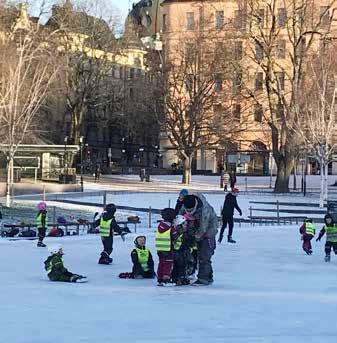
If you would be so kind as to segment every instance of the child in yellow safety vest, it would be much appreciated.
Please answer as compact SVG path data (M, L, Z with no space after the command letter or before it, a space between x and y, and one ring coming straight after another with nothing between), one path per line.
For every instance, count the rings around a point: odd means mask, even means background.
M312 250L311 241L315 234L315 228L313 224L312 219L308 218L307 217L304 221L304 222L300 228L301 240L302 238L303 243L302 247L305 252L309 255L311 255L313 251Z
M45 202L39 202L37 205L38 212L36 216L36 224L38 232L38 241L37 246L40 247L46 247L46 246L43 242L44 237L45 239L48 223L47 206Z
M155 238L156 247L159 261L157 272L157 276L158 286L164 286L162 285L172 282L171 278L173 266L174 254L173 248L173 244L176 238L177 234L173 224L174 219L176 214L174 209L166 208L161 211L162 221L159 223Z
M330 262L331 254L331 249L333 249L335 254L337 255L337 226L334 222L333 218L330 214L326 214L324 220L325 224L320 232L318 237L315 241L320 241L322 237L326 234L325 254L325 260L326 262Z
M151 279L155 277L154 267L154 263L152 255L149 249L146 248L146 236L138 236L134 241L135 247L131 253L131 259L133 263L132 273L120 273L119 276L121 278L129 278L140 279L144 278Z

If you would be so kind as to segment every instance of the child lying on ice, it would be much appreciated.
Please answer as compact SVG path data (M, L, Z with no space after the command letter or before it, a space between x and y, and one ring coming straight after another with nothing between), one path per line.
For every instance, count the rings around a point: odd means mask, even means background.
M86 282L86 277L81 275L75 274L70 272L64 267L63 262L62 256L64 255L62 247L58 245L47 248L51 254L44 263L48 278L52 281L73 282Z

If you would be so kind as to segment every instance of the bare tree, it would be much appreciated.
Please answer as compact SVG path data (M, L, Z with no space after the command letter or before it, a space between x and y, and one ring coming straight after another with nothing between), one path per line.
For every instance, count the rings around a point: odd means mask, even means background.
M9 207L10 203L11 187L13 180L13 160L18 147L30 133L34 132L37 117L40 109L47 95L50 84L56 72L55 66L52 62L53 60L48 50L46 40L40 36L38 32L32 27L28 30L17 32L6 40L0 43L0 120L2 147L7 159L7 198L6 202Z
M324 201L327 201L328 177L328 166L332 159L337 147L337 143L335 139L336 129L336 102L337 90L336 67L335 57L336 45L331 43L329 47L321 51L313 61L307 66L308 79L306 83L306 90L303 95L301 115L297 121L296 129L305 148L308 154L316 159L320 166L320 207L324 207ZM330 43L326 40L326 44Z
M329 33L331 28L331 20L334 13L332 9L335 1L329 1L325 6L319 7L316 1L310 0L270 0L246 1L242 0L241 9L246 18L247 35L251 49L250 57L256 67L256 77L263 77L256 80L255 85L261 83L265 87L264 91L254 89L251 95L256 100L263 104L267 104L268 110L266 114L266 119L271 130L273 156L277 166L277 177L274 190L278 192L289 192L289 178L294 165L298 135L294 134L297 119L301 113L301 95L304 89L307 75L305 71L306 66L310 61L314 52L318 49L318 42L320 37Z
M238 138L238 133L247 129L247 118L243 117L244 109L240 96L241 78L236 76L233 83L233 75L239 75L234 62L233 47L229 35L225 34L225 30L214 30L214 21L203 14L202 19L193 30L187 33L177 33L177 37L164 42L163 69L163 90L164 114L161 120L163 134L167 136L170 143L183 163L183 177L182 182L187 184L191 183L191 167L193 157L201 150L213 150L221 147L225 141ZM165 52L167 45L170 49Z

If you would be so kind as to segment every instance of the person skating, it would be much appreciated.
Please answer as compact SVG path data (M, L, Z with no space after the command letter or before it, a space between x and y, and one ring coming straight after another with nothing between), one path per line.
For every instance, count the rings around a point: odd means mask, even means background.
M177 233L173 225L173 221L175 217L175 210L171 208L166 208L161 211L162 220L159 224L156 232L155 239L156 248L159 260L157 272L157 276L158 286L162 286L171 282L172 271L174 258L173 243L177 236Z
M134 241L135 247L131 253L131 259L133 264L132 273L123 273L119 274L119 278L126 278L139 279L143 278L150 279L154 278L156 275L154 271L154 262L150 250L146 248L146 236L138 236Z
M326 262L330 262L331 256L331 249L333 249L335 254L337 255L337 226L334 222L333 218L330 214L326 214L324 218L325 225L322 228L316 241L320 241L322 237L326 234L325 253L325 260Z
M184 215L187 214L192 215L195 219L194 237L196 241L197 247L198 264L199 268L197 278L198 279L192 284L196 286L201 285L208 285L213 283L212 257L216 248L215 237L217 233L218 223L218 218L212 206L207 201L203 195L199 194L192 194L185 197L183 203L180 214Z
M312 248L311 241L315 234L315 228L313 224L312 219L308 218L307 217L304 221L304 222L300 228L301 240L303 241L302 248L306 253L306 254L311 255L313 251L312 252Z
M37 246L40 247L46 247L46 246L43 242L44 239L46 235L47 225L48 227L48 221L47 206L45 202L39 202L37 205L38 212L36 216L36 223L38 234L38 241Z
M106 265L112 263L112 259L110 256L113 250L113 240L114 232L121 235L123 231L118 225L115 219L116 206L113 204L109 204L105 206L105 210L102 214L100 218L95 221L94 227L99 227L99 230L103 246L103 250L99 259L98 263Z
M224 229L225 231L227 224L229 228L227 239L228 243L236 243L236 242L232 237L234 225L234 208L238 211L240 216L242 216L242 212L237 202L237 197L240 191L236 188L232 188L230 193L227 194L223 205L222 213L222 225L218 241L220 243L223 241Z
M179 194L176 204L175 209L176 215L178 215L181 208L183 204L184 197L188 195L188 190L186 189L182 189Z
M222 177L223 181L224 191L227 192L228 190L228 185L230 181L230 176L228 172L226 171L225 170Z
M234 188L237 181L236 173L235 170L231 170L229 173L230 179L230 186L232 190Z
M44 263L45 269L47 272L48 279L52 281L71 282L81 282L86 281L86 277L82 275L72 273L67 270L64 266L63 262L63 258L64 253L62 247L58 245L56 245L48 248L50 255Z

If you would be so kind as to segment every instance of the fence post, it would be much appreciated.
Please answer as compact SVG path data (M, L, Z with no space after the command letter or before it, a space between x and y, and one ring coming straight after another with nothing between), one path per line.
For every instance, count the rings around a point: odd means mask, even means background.
M246 176L245 178L245 188L246 194L248 191L248 180Z
M277 220L278 226L280 224L280 220L279 207L279 202L277 199Z
M152 218L152 210L150 205L149 210L149 228L151 228Z
M56 222L56 208L57 207L53 206L53 224L57 223Z
M171 208L171 200L169 198L168 207L169 208Z
M250 223L252 226L252 219L253 211L252 206L249 207L250 215Z
M104 191L103 194L103 208L105 208L107 203L107 191Z

